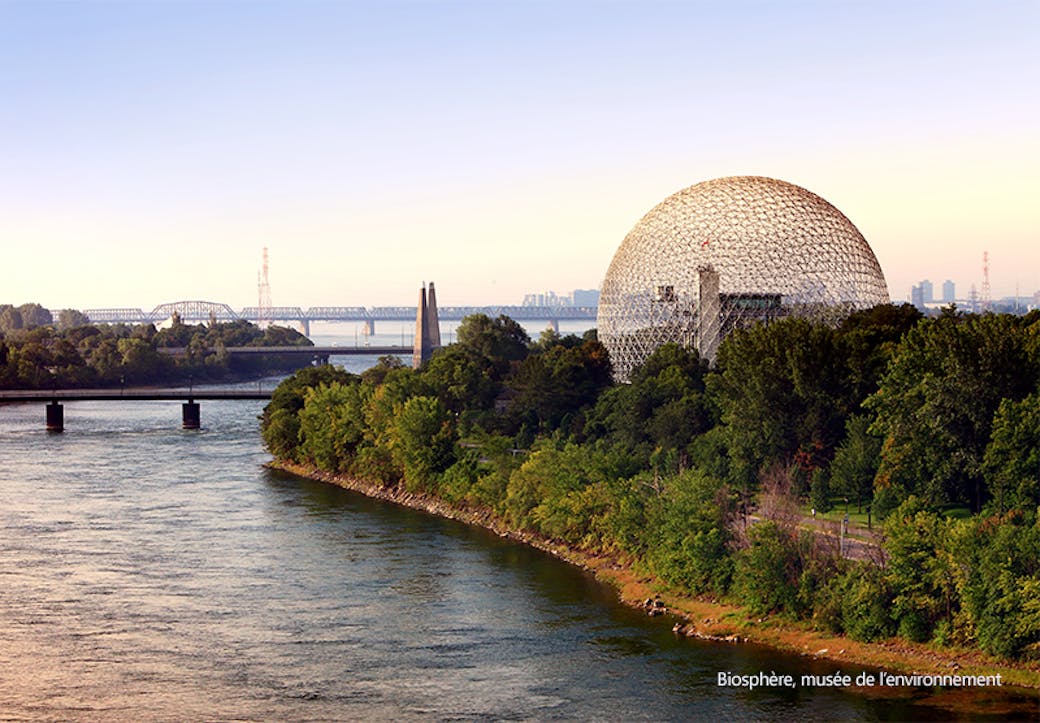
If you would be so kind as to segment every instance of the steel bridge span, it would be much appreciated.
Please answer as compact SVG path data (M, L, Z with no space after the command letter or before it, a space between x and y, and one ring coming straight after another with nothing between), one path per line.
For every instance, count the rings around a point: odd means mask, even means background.
M185 323L226 322L245 320L256 323L262 321L259 307L246 307L237 311L224 303L196 300L188 300L161 304L149 312L136 308L109 308L87 309L82 311L92 323L130 324L162 323L176 312ZM369 333L375 333L375 322L415 322L417 309L413 306L373 307L352 306L334 307L328 306L304 308L296 306L271 307L263 320L281 323L295 323L307 334L311 322L358 322L366 324ZM535 306L442 306L437 308L440 321L460 321L467 316L480 313L493 318L503 314L517 321L545 321L557 328L560 321L596 321L597 307Z

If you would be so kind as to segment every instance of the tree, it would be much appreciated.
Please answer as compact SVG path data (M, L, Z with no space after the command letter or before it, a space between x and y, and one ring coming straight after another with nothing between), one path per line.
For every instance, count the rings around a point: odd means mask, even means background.
M503 314L493 320L481 313L464 317L456 332L457 344L478 355L494 362L500 374L504 374L510 362L523 360L527 355L530 339L525 330L516 322Z
M678 459L685 457L685 451L694 438L710 429L714 423L714 410L704 392L707 365L696 352L673 344L665 344L654 351L644 364L632 371L630 383L606 388L598 397L586 428L587 437L594 439L604 437L627 448L631 454L647 458L655 448Z
M951 627L957 606L955 565L951 554L950 523L928 508L922 499L911 495L885 521L884 527L886 538L884 549L888 557L885 579L893 594L891 613L901 636L914 641L922 641L930 639L936 626L941 620Z
M23 328L28 329L44 326L50 326L53 322L53 318L49 310L36 303L26 303L17 308L21 317Z
M71 309L64 309L59 312L57 323L59 329L65 331L78 327L89 325L89 320L87 316L77 310Z
M337 472L347 469L364 438L364 421L363 410L372 389L355 377L347 383L335 382L306 389L304 400L304 405L299 414L299 452L302 457L312 461L320 468L328 471Z
M1010 509L1031 510L1040 505L1040 392L1036 392L1017 403L1007 398L1001 402L994 417L991 439L984 453L983 472L988 490L993 496L997 512L1001 514Z
M574 347L558 344L541 354L532 354L522 361L506 382L506 387L514 392L509 412L518 420L530 420L540 431L549 432L559 428L563 421L595 403L601 390L609 385L611 371L607 352L601 343L593 341Z
M355 376L330 364L318 367L305 367L281 382L272 394L272 400L265 406L261 419L261 436L269 452L278 458L294 460L299 442L300 421L299 412L303 409L308 391L321 385L344 384L351 384Z
M647 512L646 559L650 569L666 581L694 592L725 593L734 569L728 550L731 538L727 521L734 513L734 500L724 485L697 470L688 470L665 481L663 493L650 499Z
M965 523L960 560L967 573L963 588L963 604L980 647L990 653L1006 657L1040 659L1040 520L1034 511L1027 513L1013 511L1005 515L977 518Z
M23 328L23 320L20 312L14 307L8 304L0 305L0 331L7 332L16 331Z
M810 495L810 501L814 510L821 512L828 512L831 508L831 481L826 469L820 468L814 471L811 478Z
M884 438L877 481L879 488L891 488L890 496L898 500L915 493L934 505L947 502L968 504L977 512L991 495L984 485L983 458L990 436L994 415L1003 399L1021 400L1035 388L1038 377L1037 361L1031 358L1021 320L1006 314L960 317L949 315L921 322L908 333L881 382L880 389L865 404L877 415L871 431Z
M120 365L120 376L125 376L127 381L138 382L147 382L158 378L161 370L168 359L159 354L151 344L138 338L129 337L117 340L117 348L121 356Z
M827 459L841 437L844 419L853 404L845 385L842 352L830 327L791 317L769 325L734 331L720 345L716 373L708 377L708 391L721 413L721 421L725 424L734 482L742 486L751 483L760 470L775 464L787 465L800 450L810 463L807 473Z
M831 488L842 496L856 499L857 511L862 511L863 500L872 500L874 480L877 472L882 441L869 433L871 421L867 415L853 415L846 421L846 436L835 452L834 459L830 467Z
M786 529L772 520L766 520L753 525L748 532L749 546L736 553L733 587L742 603L754 614L762 614L772 612L793 612L797 609L799 582L802 572L798 542L792 530Z
M410 398L399 407L392 425L390 450L396 461L403 467L405 483L409 490L429 489L434 485L436 475L449 468L455 460L454 449L456 440L450 414L436 397L418 396Z
M877 391L881 378L885 372L902 339L923 317L922 313L910 304L895 305L883 304L864 310L854 312L841 323L837 330L838 342L845 360L846 378L854 408L870 395Z
M436 350L423 369L423 378L437 394L442 403L450 410L457 413L469 409L489 409L502 385L495 381L493 367L487 360L458 345L454 344L447 347Z

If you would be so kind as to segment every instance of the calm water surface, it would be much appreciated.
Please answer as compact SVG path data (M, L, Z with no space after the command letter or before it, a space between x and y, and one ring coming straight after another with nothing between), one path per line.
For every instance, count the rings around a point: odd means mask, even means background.
M40 404L0 407L0 720L278 720L449 719L751 720L944 719L960 715L921 702L924 692L877 700L838 690L743 691L716 687L717 671L833 672L837 666L748 646L719 645L674 638L668 619L651 619L616 603L616 593L573 567L485 532L265 469L257 428L260 402L202 402L203 431L181 431L179 405L167 403L78 403L65 405L66 433L47 435ZM1036 698L1003 696L1024 717L1038 714Z

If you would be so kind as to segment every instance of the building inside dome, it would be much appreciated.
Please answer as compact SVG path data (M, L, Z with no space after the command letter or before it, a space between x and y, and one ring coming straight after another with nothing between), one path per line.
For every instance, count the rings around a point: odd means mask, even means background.
M853 311L889 302L886 280L872 250L858 229L832 204L799 186L763 176L725 177L697 184L666 198L642 218L624 239L612 260L602 286L597 322L599 337L609 352L616 380L623 381L660 346L671 341L696 350L713 363L721 341L732 330L793 315L833 322Z

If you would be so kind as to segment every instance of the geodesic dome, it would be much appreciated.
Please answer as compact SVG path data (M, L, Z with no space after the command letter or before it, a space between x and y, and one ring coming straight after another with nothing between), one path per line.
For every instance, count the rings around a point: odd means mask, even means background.
M609 351L616 379L623 381L660 345L672 341L698 350L702 356L714 362L720 340L733 329L786 316L800 316L835 321L852 311L888 302L887 284L875 256L860 232L841 212L819 196L792 184L764 177L728 177L700 183L673 194L645 215L626 237L613 258L602 286L597 319L599 337Z

